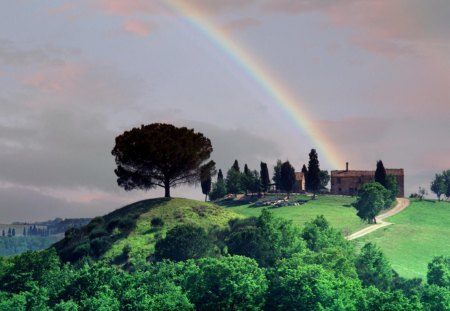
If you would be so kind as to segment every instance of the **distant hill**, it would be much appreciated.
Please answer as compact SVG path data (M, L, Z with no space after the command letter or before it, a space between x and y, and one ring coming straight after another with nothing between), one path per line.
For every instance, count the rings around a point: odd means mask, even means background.
M11 224L0 224L0 256L7 256L19 254L31 250L40 250L48 247L64 237L64 232L70 228L85 226L90 220L90 218L81 218L67 219L55 218L55 219L42 222L25 223L23 222L15 222Z
M165 235L167 231L179 224L195 224L208 229L216 226L221 227L225 226L230 219L244 217L227 209L208 202L177 198L159 198L140 201L116 210L109 214L92 219L90 223L79 229L74 228L67 231L64 238L54 245L58 253L63 261L75 261L84 256L88 255L95 259L100 258L108 259L117 264L132 263L144 261L153 254L155 242ZM153 219L155 223L162 222L163 226L151 225Z

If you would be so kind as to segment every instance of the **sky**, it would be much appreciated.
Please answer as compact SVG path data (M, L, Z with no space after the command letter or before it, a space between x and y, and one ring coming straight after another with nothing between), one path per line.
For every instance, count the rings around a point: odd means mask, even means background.
M214 151L211 157L225 173L237 158L242 168L246 162L251 169L258 169L262 160L272 167L278 159L290 161L298 171L308 160L308 153L313 148L317 149L322 170L344 169L347 161L351 169L375 169L376 161L382 159L386 168L405 168L405 194L416 192L420 186L428 188L434 174L450 168L449 116L450 112L450 2L446 0L344 0L340 1L322 0L174 0L170 1L118 0L39 1L18 0L0 2L0 223L43 220L58 217L90 217L101 215L138 200L164 195L162 190L126 192L117 186L114 159L111 154L115 138L126 130L145 124L160 122L193 128L211 139ZM181 187L173 190L172 195L202 199L201 187Z

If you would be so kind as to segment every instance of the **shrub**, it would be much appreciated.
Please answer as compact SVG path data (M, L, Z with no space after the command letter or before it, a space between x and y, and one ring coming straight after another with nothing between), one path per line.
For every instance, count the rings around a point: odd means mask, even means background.
M170 230L164 239L158 241L155 246L155 256L157 260L168 259L176 261L183 261L192 258L199 258L211 256L214 256L216 252L216 247L211 241L203 228L191 225L180 225Z
M130 216L129 216L120 220L118 224L118 228L123 232L128 232L132 230L135 226L136 221Z
M90 245L91 251L93 255L98 257L108 250L110 246L110 242L108 238L106 237L100 237L92 240L91 239Z
M160 228L164 226L164 222L162 218L158 217L153 217L155 218L152 218L151 222L151 226L153 227Z
M102 228L94 228L89 235L89 239L93 240L93 239L105 236L109 235L108 234L108 232Z

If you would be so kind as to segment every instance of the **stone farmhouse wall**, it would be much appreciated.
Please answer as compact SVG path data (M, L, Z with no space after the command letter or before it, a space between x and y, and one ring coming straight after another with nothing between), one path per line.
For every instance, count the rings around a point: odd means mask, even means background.
M331 188L330 193L336 195L349 195L351 196L356 195L360 187L367 182L374 181L375 171L349 170L340 170L331 171ZM386 169L386 174L390 174L394 175L396 179L400 189L398 197L404 197L404 169Z

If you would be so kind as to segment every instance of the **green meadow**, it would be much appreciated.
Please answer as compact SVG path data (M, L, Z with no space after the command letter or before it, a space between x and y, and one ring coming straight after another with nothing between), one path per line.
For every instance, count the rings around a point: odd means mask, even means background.
M359 248L367 242L373 242L380 246L391 263L393 268L402 276L408 278L419 277L426 280L427 264L436 256L443 255L450 256L450 203L446 202L430 201L412 201L410 206L402 212L385 220L395 224L381 229L354 241Z
M355 199L352 197L336 196L320 195L314 200L307 196L302 195L298 196L292 196L291 201L300 200L306 200L306 204L295 206L287 206L269 209L276 215L283 218L292 220L297 225L302 226L307 222L313 219L318 215L324 215L334 228L340 231L345 235L349 234L363 228L366 224L362 222L356 215L356 210L350 205ZM258 216L264 207L251 207L250 203L231 207L230 208L233 212L247 216Z

